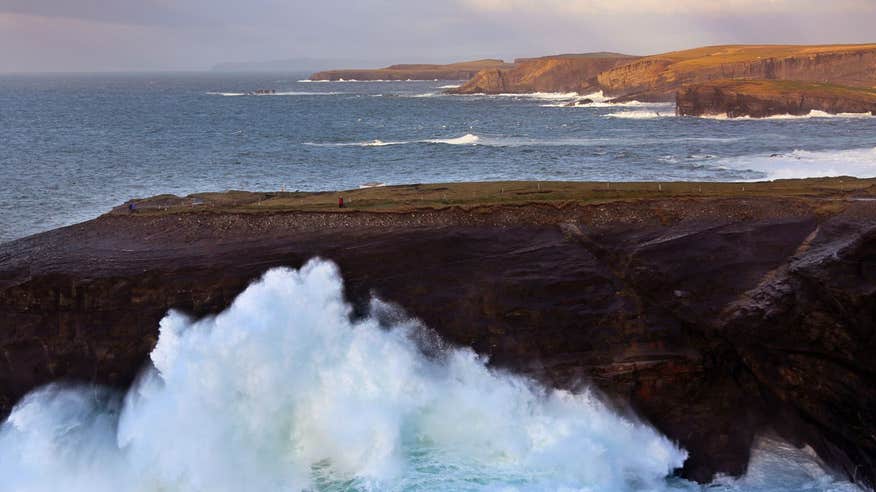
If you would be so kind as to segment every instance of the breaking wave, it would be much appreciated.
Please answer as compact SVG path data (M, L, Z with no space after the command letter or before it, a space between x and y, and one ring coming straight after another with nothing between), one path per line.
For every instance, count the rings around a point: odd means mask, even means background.
M205 94L230 97L237 96L257 96L261 97L276 96L322 96L341 95L346 94L341 92L313 92L291 91L278 91L271 93L238 92L208 92Z
M385 141L377 139L369 141L359 142L331 143L318 143L308 142L303 145L326 147L378 147L398 145L417 144L437 144L460 145L473 145L478 144L481 140L479 136L472 134L467 134L460 137L440 139L429 139L398 141Z
M748 116L734 117L730 117L726 114L700 116L700 118L717 120L722 121L744 121L748 120L759 121L782 120L797 120L817 118L869 118L873 116L869 113L841 113L833 114L818 110L813 110L805 115L794 115L788 114L780 115L776 115L760 118L756 118Z
M686 459L686 453L647 426L614 413L588 390L576 393L544 388L530 380L488 368L484 358L467 349L445 347L436 336L386 303L372 300L370 317L351 322L351 307L343 300L343 285L335 264L314 259L299 270L273 269L239 295L226 312L196 321L172 310L160 323L160 338L151 355L152 366L124 396L102 388L47 386L23 398L0 429L0 473L6 491L77 491L402 490L453 490L700 491L702 487L670 476ZM756 448L748 475L737 480L719 479L708 490L726 491L856 490L852 485L833 481L810 453L769 441Z
M876 148L864 148L860 149L818 151L795 150L791 153L729 158L717 162L726 168L759 172L763 174L762 179L787 179L842 176L851 176L861 178L869 178L876 177Z
M645 111L641 110L633 111L626 111L606 114L605 117L628 119L644 119L673 118L676 116L674 110L670 108L663 112L657 111Z
M614 491L654 489L685 460L687 454L649 427L615 415L592 394L549 390L527 380L487 368L485 359L466 349L443 349L435 344L425 347L423 329L380 302L373 302L371 317L351 323L351 307L344 302L342 282L335 265L315 259L299 270L273 269L244 291L222 315L195 321L173 311L160 322L160 340L150 356L154 367L120 400L105 390L48 388L37 391L17 405L0 433L0 475L11 490L188 490L221 491L260 490L546 490L591 488Z
M596 92L581 96L576 95L575 97L562 101L542 105L542 107L561 107L584 108L621 108L626 107L630 108L643 107L659 107L674 108L674 103L660 103L634 101L616 102L612 102L612 98L606 97L603 91ZM669 110L674 112L674 109Z

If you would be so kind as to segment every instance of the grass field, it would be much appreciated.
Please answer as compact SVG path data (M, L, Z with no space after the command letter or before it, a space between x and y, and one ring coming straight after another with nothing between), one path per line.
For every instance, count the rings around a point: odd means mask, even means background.
M778 196L787 197L842 198L850 196L876 196L876 179L825 178L751 183L637 182L616 183L594 182L517 181L403 185L330 192L260 192L230 191L218 193L199 193L184 197L164 195L134 201L137 213L154 214L197 212L228 212L261 213L292 211L313 211L345 213L357 211L384 212L405 212L428 208L437 209L451 207L472 208L488 206L545 203L561 206L572 203L587 204L628 200L711 197L761 197ZM127 206L119 206L112 213L129 213ZM338 208L338 197L344 197L345 208Z

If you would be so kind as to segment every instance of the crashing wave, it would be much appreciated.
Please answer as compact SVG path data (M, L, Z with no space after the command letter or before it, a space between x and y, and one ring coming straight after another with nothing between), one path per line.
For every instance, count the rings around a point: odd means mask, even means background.
M172 310L160 323L160 338L151 355L152 366L124 396L103 388L49 386L33 392L17 404L0 430L0 475L7 490L133 491L344 490L481 490L700 491L702 487L670 476L685 461L686 453L647 425L617 414L588 391L572 392L545 388L528 379L489 368L486 360L469 349L447 347L418 323L383 302L372 300L370 316L353 322L336 265L314 259L299 270L275 268L244 290L223 313L196 321ZM748 474L740 479L719 479L708 488L717 491L854 491L854 485L833 480L810 453L769 441L755 448Z
M673 109L662 112L658 111L645 111L641 110L637 111L626 111L614 113L610 113L603 116L607 117L625 119L653 119L675 117L675 113Z
M782 120L797 120L817 118L867 118L874 117L869 113L829 113L818 110L813 110L805 115L795 115L787 114L770 116L759 118L748 116L730 117L726 114L710 115L706 115L700 116L700 118L724 121L759 121Z
M422 327L375 300L371 317L353 323L336 265L313 260L300 270L273 269L244 291L223 314L195 321L173 311L161 321L159 342L150 356L154 367L121 400L105 390L46 388L34 392L17 405L0 433L0 475L11 490L329 490L494 490L511 488L532 490L585 489L617 491L655 489L683 462L687 454L646 425L618 416L590 393L549 390L529 380L489 369L484 359L468 349L447 349L437 345L423 347Z
M318 143L308 142L303 145L323 147L377 147L397 145L420 144L436 144L459 145L474 145L479 143L481 139L479 136L472 134L467 134L460 137L440 139L430 139L399 141L385 141L377 139L369 141L361 142L329 143Z
M748 156L729 158L718 161L719 165L728 169L754 171L762 174L761 179L791 179L821 177L850 176L861 178L871 178L876 177L876 148L816 151L796 150L783 154Z

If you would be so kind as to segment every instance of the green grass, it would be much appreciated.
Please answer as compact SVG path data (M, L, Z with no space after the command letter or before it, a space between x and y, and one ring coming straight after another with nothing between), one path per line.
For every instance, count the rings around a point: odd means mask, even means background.
M752 183L710 183L678 182L662 183L640 182L618 183L592 182L527 182L517 181L404 185L331 192L259 192L231 191L219 193L199 193L184 197L165 195L135 201L138 213L150 215L208 212L267 213L298 211L347 213L359 211L394 213L454 207L470 210L489 209L499 206L521 206L531 204L550 204L556 206L670 198L699 199L727 197L802 197L842 199L851 194L876 196L876 179L825 178ZM346 207L340 210L336 204L339 196L344 198ZM127 207L119 206L112 213L127 213Z

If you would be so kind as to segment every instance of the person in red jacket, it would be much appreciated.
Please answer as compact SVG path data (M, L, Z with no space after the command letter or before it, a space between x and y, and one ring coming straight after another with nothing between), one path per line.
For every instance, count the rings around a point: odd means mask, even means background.
M343 197L338 197L338 207L340 208L345 208L344 201Z

